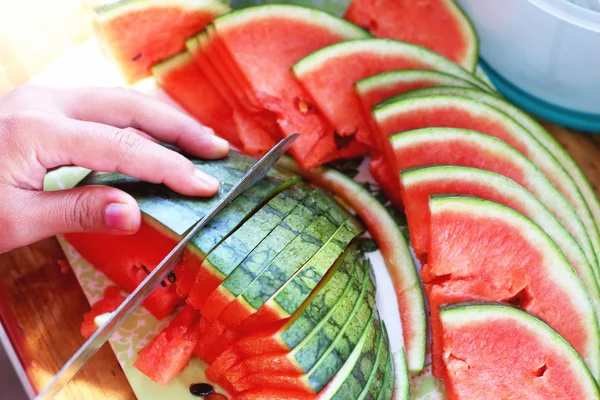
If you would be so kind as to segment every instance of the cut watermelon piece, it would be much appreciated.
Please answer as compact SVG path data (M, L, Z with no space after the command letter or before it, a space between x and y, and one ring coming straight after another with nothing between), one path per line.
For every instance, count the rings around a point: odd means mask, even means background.
M431 127L444 127L470 129L496 137L507 143L523 154L542 170L548 178L560 191L573 206L578 216L576 223L585 225L587 238L577 237L592 263L597 265L596 255L600 249L600 237L589 209L576 184L549 151L524 128L514 120L497 109L477 101L461 97L439 95L435 96L410 98L397 101L374 110L374 115L383 139L392 134L415 129Z
M476 300L502 301L516 305L547 323L567 340L584 359L594 377L598 377L600 373L600 332L593 305L581 281L553 241L533 222L511 208L482 199L465 197L435 197L430 200L431 226L431 238L428 263L423 267L422 275L431 311L433 374L442 379L447 379L448 375L444 369L443 330L440 323L438 306L445 304Z
M170 381L187 366L193 355L193 349L200 336L200 332L197 328L200 319L200 315L190 307L186 306L169 324L169 325L153 338L151 342L138 352L138 357L133 365L139 370L154 381L162 385L166 385Z
M379 343L374 367L372 368L367 381L358 398L361 399L377 399L383 390L386 372L391 365L390 350L387 338L387 333L384 325L384 332Z
M469 71L474 72L478 59L478 39L475 31L468 18L453 0L427 0L423 1L403 0L353 0L345 15L346 19L366 29L377 37L396 39L423 46L455 62Z
M566 340L540 320L522 311L506 305L489 303L464 303L443 307L440 313L443 332L444 364L448 372L445 384L449 397L453 399L514 398L537 400L556 399L599 399L600 395L597 385L582 359Z
M94 26L102 51L117 64L127 83L133 83L150 75L150 70L152 66L184 50L186 39L201 30L216 17L231 10L226 4L217 0L178 0L174 1L160 0L131 1L121 2L115 6L104 9L95 19Z
M84 318L81 327L81 334L86 339L92 336L98 327L95 321L96 317L100 316L100 315L113 312L118 308L125 299L125 298L121 293L121 288L114 286L109 286L104 291L104 295L102 299L93 304L90 311L84 314Z
M237 147L241 147L242 143L239 139L235 126L232 109L199 68L191 55L186 51L152 67L152 72L161 88L188 112L202 123L212 128L218 135Z
M290 5L264 5L244 9L230 13L214 20L214 27L217 40L229 54L249 85L263 108L276 114L279 126L284 136L301 131L302 135L293 145L292 152L304 167L316 140L326 133L330 133L332 129L309 101L308 96L298 85L290 71L294 63L309 54L325 46L342 41L367 37L367 33L350 23L319 10Z
M406 349L409 369L411 373L419 374L423 367L425 360L426 315L425 311L424 298L419 277L407 243L402 233L393 218L381 203L359 184L336 170L320 167L304 172L290 157L284 157L279 161L279 165L288 170L301 175L309 181L328 190L341 198L355 210L366 225L370 234L375 240L382 254L395 291L403 329L404 342Z
M405 93L404 96L409 97L415 96L448 95L464 97L489 105L499 110L513 119L527 130L552 154L571 177L580 191L587 205L591 212L596 227L600 226L600 203L596 194L589 181L574 159L556 139L534 119L518 108L497 96L466 88L450 87L438 87L412 91L409 93ZM586 226L588 230L594 228L591 224L591 220L588 219ZM600 274L596 276L600 281Z
M320 138L313 148L310 165L315 166L338 158L349 157L337 150L336 135L352 142L355 137L359 142L378 149L379 136L372 131L369 108L365 114L353 86L355 82L380 73L396 70L409 69L420 69L435 70L451 74L484 87L485 85L469 73L443 57L419 46L388 39L365 39L338 43L324 48L302 59L294 65L292 70L298 81L310 96L313 102L336 130Z
M523 214L541 227L561 250L584 284L596 310L600 313L600 291L593 269L579 245L550 211L529 192L513 181L501 175L480 169L452 166L439 166L419 169L412 169L401 173L404 200L412 245L424 264L427 260L426 254L430 239L429 197L433 195L448 194L465 195L478 197L508 206Z
M398 371L394 371L395 365L391 360L387 363L382 385L382 387L376 400L392 399L395 400L410 400L408 381L402 374L402 381L395 382L398 376ZM389 357L393 360L393 356L390 352ZM403 390L396 390L401 389Z

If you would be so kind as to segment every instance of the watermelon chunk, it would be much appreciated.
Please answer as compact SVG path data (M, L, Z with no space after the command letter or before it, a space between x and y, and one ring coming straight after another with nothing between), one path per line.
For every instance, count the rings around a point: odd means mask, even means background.
M600 373L600 331L593 305L581 281L553 241L536 224L511 208L479 198L459 197L438 197L430 199L431 227L431 239L428 262L421 271L431 311L433 373L442 379L448 378L444 360L443 334L438 307L444 304L478 300L502 301L513 304L546 322L569 342L584 359L594 377L598 377Z
M84 314L84 318L81 327L82 336L87 339L92 336L97 329L95 318L103 314L110 313L117 309L126 298L121 293L121 288L114 286L109 286L104 291L104 295L102 299L93 304L90 311Z
M95 19L94 26L101 48L107 57L111 59L117 64L127 83L133 83L150 75L150 70L153 65L185 50L185 40L202 29L217 16L228 12L230 8L224 3L217 0L179 0L175 1L159 0L138 0L119 2L116 6L103 9Z
M404 0L353 0L346 12L345 18L369 31L377 37L396 39L423 46L446 57L460 65L467 70L474 72L478 59L478 40L475 30L467 17L454 0L426 0L422 1Z
M566 340L540 320L518 309L501 304L483 303L464 303L443 307L440 313L443 331L444 365L448 372L445 384L450 399L519 398L536 400L557 399L595 399L600 398L598 387L588 368L574 349Z
M524 128L514 120L495 108L471 99L461 97L440 95L436 96L408 98L389 103L374 111L374 116L383 139L392 134L420 128L435 127L444 127L470 129L499 138L513 147L532 161L560 191L576 211L578 224L584 224L586 237L577 237L592 262L597 265L596 255L600 249L600 237L592 216L576 184L549 151Z

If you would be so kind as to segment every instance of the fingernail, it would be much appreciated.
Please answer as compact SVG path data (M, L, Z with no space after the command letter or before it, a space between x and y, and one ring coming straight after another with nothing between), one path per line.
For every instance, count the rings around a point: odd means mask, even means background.
M139 211L130 205L121 203L111 203L105 208L104 217L107 227L118 230L127 231L133 231L137 230L139 223Z
M219 181L212 176L198 169L196 169L194 173L194 175L196 179L202 186L204 188L211 190L217 191L219 187Z
M225 140L215 135L216 136L211 136L212 141L217 151L226 152L229 150L229 145L228 141Z

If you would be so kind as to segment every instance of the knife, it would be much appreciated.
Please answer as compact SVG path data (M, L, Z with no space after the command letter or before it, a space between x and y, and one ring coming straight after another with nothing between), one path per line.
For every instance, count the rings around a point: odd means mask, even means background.
M229 192L199 221L193 227L185 236L144 280L126 299L82 346L61 369L44 390L34 400L46 400L54 398L71 380L78 372L109 339L128 317L165 278L170 274L181 259L187 244L199 231L208 222L239 195L253 185L265 175L277 161L289 148L299 135L295 133L282 140L255 164Z

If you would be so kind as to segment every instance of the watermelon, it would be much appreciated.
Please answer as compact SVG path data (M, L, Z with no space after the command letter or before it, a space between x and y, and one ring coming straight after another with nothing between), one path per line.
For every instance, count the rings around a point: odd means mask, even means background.
M104 295L102 299L93 304L89 312L85 313L81 327L81 334L86 339L92 336L98 328L97 324L95 320L98 316L115 311L126 298L121 294L121 288L114 286L108 286L104 291Z
M581 281L551 238L544 233L539 226L518 212L508 207L482 199L466 197L435 197L430 199L431 227L431 237L428 261L421 272L431 312L433 374L442 379L447 379L448 375L444 369L443 331L440 323L438 306L445 304L477 300L501 301L516 305L547 323L568 341L584 359L594 377L598 378L600 371L600 331L593 305Z
M127 83L133 83L150 75L150 68L157 63L166 59L184 50L186 39L201 30L216 17L231 10L225 3L217 0L131 0L118 2L115 6L103 8L94 21L94 27L101 49L106 56L116 63Z
M426 263L425 255L430 241L430 230L429 199L430 195L447 194L466 195L478 197L505 205L518 211L540 226L559 248L573 267L584 284L597 312L600 312L600 293L593 269L582 250L573 237L565 229L555 216L528 191L513 181L496 173L479 169L455 166L435 166L424 168L416 168L401 172L403 194L412 246L417 254L421 255L422 262Z
M187 52L182 52L152 67L152 73L156 79L157 84L192 116L205 125L211 127L217 135L227 140L233 145L240 148L242 144L235 128L232 109L218 91L199 68L191 55Z
M190 307L186 306L179 314L172 319L168 326L152 339L152 341L139 351L138 356L133 365L139 370L154 381L162 385L166 384L170 381L187 366L193 355L193 350L199 338L201 333L198 329L198 323L200 319L200 315Z
M334 130L310 103L308 96L297 83L290 71L293 64L305 56L325 46L342 41L367 37L368 34L356 26L322 11L291 5L276 5L272 4L247 8L230 13L214 20L214 32L222 51L222 55L230 56L241 76L248 84L262 108L276 114L279 127L284 135L301 132L302 136L293 144L292 151L302 165L306 165L305 160L310 154L313 144L324 134Z
M312 101L334 127L335 131L321 137L311 152L310 165L315 166L339 158L355 156L362 153L350 154L339 152L335 137L339 136L351 142L353 138L372 147L377 147L378 135L372 132L369 109L362 113L360 102L354 90L354 83L362 79L387 71L407 69L422 69L442 71L472 82L485 88L485 84L457 65L422 47L389 39L365 39L338 43L324 48L298 61L292 68L295 77L310 96ZM364 152L364 146L357 146L357 150Z
M548 178L574 207L577 213L577 223L583 223L586 228L587 238L584 243L579 242L584 248L593 262L597 264L596 255L600 249L600 237L588 207L576 184L547 149L523 127L510 117L495 108L471 99L460 97L440 95L436 96L409 98L387 104L375 110L374 115L381 133L386 139L388 135L409 130L430 127L445 127L471 129L496 137L504 141L526 156L545 173Z
M600 395L597 384L582 359L567 341L542 321L518 309L503 304L483 303L463 303L443 307L440 312L444 353L443 362L448 372L445 384L450 399L513 398L538 400L555 399L599 399Z
M406 348L408 366L410 373L419 374L423 368L425 359L426 315L423 294L420 279L407 243L402 233L393 218L383 205L359 184L345 175L333 169L322 167L304 171L290 157L285 157L280 160L278 165L287 170L300 174L309 181L328 190L342 199L354 209L367 227L370 234L375 240L381 252L393 285L402 322L404 343Z
M403 0L353 0L346 12L345 18L369 31L377 37L395 39L423 46L457 63L467 70L474 72L478 59L478 40L475 30L467 17L454 0L427 0L423 1Z
M594 189L585 175L574 159L556 139L534 119L527 114L508 102L496 96L467 88L449 87L438 87L412 91L403 95L408 96L450 95L464 97L489 105L499 110L513 119L527 130L532 135L554 156L570 176L577 186L591 212L596 227L600 225L600 203ZM586 225L589 229L594 229L591 225L591 218Z
M397 382L402 384L402 391L396 390L397 383L395 380L398 375L393 369L394 368L392 362L388 362L386 368L384 378L382 384L382 388L379 393L376 399L379 400L389 399L400 400L410 400L408 383L405 378L403 381ZM389 357L393 357L391 353Z
M384 328L384 335L382 335L378 348L374 366L371 371L365 386L357 398L358 399L377 399L382 391L384 390L384 385L386 372L391 366L391 362L389 344L387 341L387 335Z

